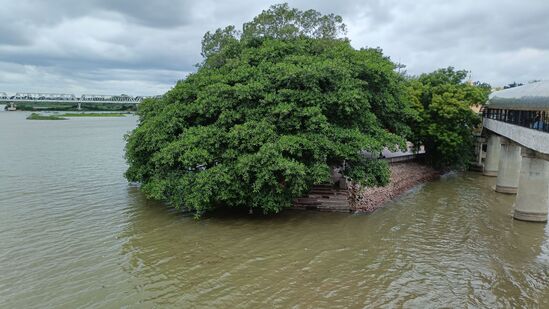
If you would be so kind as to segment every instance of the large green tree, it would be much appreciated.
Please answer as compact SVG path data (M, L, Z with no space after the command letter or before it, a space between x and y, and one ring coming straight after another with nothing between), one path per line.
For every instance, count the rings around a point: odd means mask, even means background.
M478 105L483 105L486 101L490 92L490 85L483 83L472 83L467 81L468 70L455 70L452 66L415 77L410 78L408 89L411 95L414 105L420 116L416 124L412 126L414 130L413 139L416 145L424 145L428 162L438 168L463 168L469 163L472 157L474 144L473 129L480 124L480 117L471 107Z
M292 200L308 191L312 185L328 181L332 167L345 165L344 174L356 181L376 186L388 183L388 169L385 161L365 160L362 151L378 152L384 148L402 146L412 131L407 125L416 113L409 105L403 77L395 72L395 65L377 49L354 49L343 35L345 27L339 16L321 14L315 11L299 11L284 4L271 7L243 26L242 32L232 26L204 35L202 52L204 59L197 71L180 82L160 99L147 100L139 106L139 126L127 136L126 157L129 164L126 178L142 183L142 189L149 197L168 201L171 205L192 210L197 216L214 207L250 207L262 209L266 213L274 213L291 205Z

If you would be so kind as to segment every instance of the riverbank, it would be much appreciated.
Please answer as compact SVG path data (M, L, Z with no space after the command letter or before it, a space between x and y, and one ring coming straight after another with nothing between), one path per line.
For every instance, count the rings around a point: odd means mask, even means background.
M62 117L124 117L131 113L67 113L59 115Z
M303 210L314 210L330 212L340 212L367 213L372 212L379 208L383 207L385 203L399 196L415 186L438 178L442 173L430 167L411 161L395 163L390 163L390 171L391 175L389 184L383 187L363 187L358 184L348 182L346 188L341 188L337 185L329 184L321 184L313 186L311 190L305 195L294 200L292 209Z
M349 186L349 204L351 211L361 213L370 213L384 206L384 204L402 194L417 185L436 179L440 177L440 172L428 166L423 165L416 162L406 162L402 163L394 163L390 165L391 175L389 185L382 187L363 187L357 184L353 184Z
M90 103L82 104L79 109L78 105L76 104L60 102L40 102L38 103L17 103L16 106L17 110L22 111L58 111L71 112L88 111L99 112L103 111L118 112L129 112L136 111L136 104L131 104L123 105L125 104L95 103ZM8 104L2 108L7 111Z
M73 113L55 114L43 115L45 114L33 113L31 114L25 119L30 120L67 120L70 118L96 117L124 117L131 114L129 112L123 113L110 113Z
M30 120L67 120L67 118L62 117L58 115L43 115L36 113L32 113L25 119Z

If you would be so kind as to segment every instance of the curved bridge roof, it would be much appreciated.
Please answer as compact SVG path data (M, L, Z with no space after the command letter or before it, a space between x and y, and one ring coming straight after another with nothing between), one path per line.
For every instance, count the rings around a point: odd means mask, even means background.
M521 110L549 110L549 81L542 81L494 92L489 97L486 107L491 108Z

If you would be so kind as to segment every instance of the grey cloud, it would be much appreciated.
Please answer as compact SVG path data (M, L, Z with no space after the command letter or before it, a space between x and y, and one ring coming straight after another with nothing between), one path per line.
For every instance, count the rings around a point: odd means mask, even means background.
M170 27L190 24L194 18L194 9L196 1L179 1L175 2L170 0L157 0L153 1L147 0L132 0L130 6L127 0L106 0L104 1L97 1L97 8L102 10L113 11L128 17L132 22L153 27Z
M69 0L42 1L31 0L0 0L0 70L4 73L0 77L0 91L60 91L103 92L149 94L161 93L172 87L176 80L195 70L194 64L200 61L200 40L206 31L232 24L238 27L274 3L265 1L245 0L230 1L110 0L73 1ZM340 14L348 25L349 35L354 47L379 46L394 60L405 64L410 73L416 74L451 65L473 71L473 78L499 85L509 82L548 78L546 71L549 61L549 38L547 38L549 2L535 0L526 2L492 0L486 1L465 0L448 2L424 0L407 1L389 0L368 0L315 1L291 0L289 5L304 9L314 8L324 13Z
M390 22L376 29L353 21L356 28L351 35L355 46L380 46L394 59L407 65L410 72L415 74L450 65L473 71L473 78L482 79L495 85L500 85L516 79L544 79L548 76L543 70L533 69L546 65L541 55L548 53L549 45L545 29L549 29L549 21L545 17L549 11L549 3L542 1L531 1L527 3L514 1L468 1L437 2L422 0L395 3L391 10L393 18ZM537 50L538 54L527 56L523 50ZM523 65L510 65L517 61Z

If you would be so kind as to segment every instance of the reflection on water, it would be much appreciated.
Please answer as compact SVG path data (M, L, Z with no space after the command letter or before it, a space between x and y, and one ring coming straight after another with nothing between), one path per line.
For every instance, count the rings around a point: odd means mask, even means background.
M511 216L514 197L493 193L494 179L471 173L458 174L420 187L372 215L351 215L310 212L286 212L274 217L220 214L196 221L144 197L138 189L127 184L122 176L124 168L122 135L135 125L135 118L105 119L78 119L62 122L34 122L24 120L26 113L1 113L0 119L0 307L74 307L81 306L118 307L126 305L145 308L164 305L175 307L214 307L245 308L298 306L303 308L336 307L419 307L432 306L549 307L549 231L545 225L514 221Z

